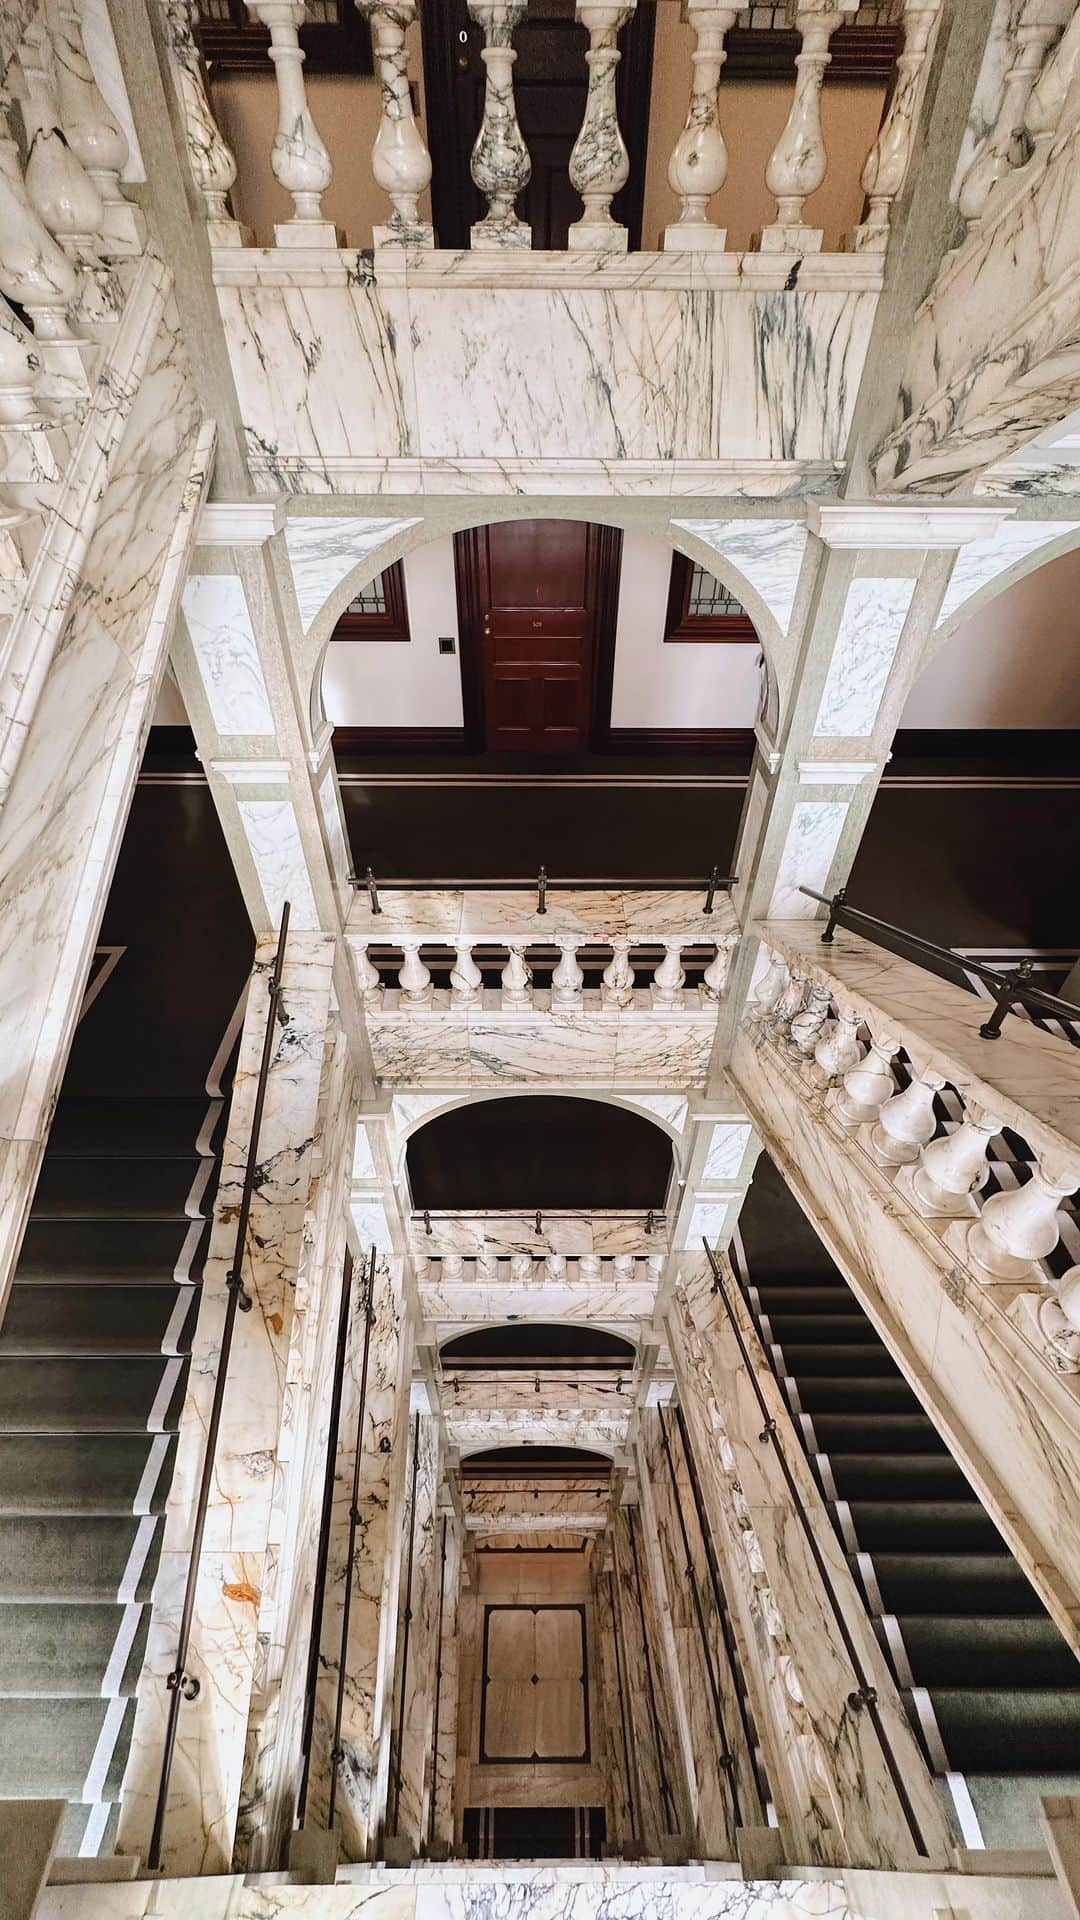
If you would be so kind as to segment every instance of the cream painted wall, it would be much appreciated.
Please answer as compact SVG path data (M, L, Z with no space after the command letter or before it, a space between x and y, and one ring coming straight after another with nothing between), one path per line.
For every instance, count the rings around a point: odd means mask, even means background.
M760 698L759 649L752 644L664 643L663 636L671 570L671 549L646 535L628 531L624 536L612 704L612 726L619 728L741 728L753 726Z
M460 727L463 723L459 655L439 655L437 644L439 635L458 636L452 541L449 537L426 544L403 561L411 642L331 642L323 675L323 697L326 715L334 725L377 727Z
M1078 549L1034 571L961 624L928 665L910 693L899 725L904 728L933 729L957 728L1080 729L1080 553Z

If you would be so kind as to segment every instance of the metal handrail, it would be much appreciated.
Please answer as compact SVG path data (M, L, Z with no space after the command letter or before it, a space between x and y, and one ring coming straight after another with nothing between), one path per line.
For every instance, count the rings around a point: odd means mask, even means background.
M850 1629L781 1440L776 1420L771 1416L755 1366L725 1286L718 1261L707 1240L702 1240L713 1275L712 1290L721 1300L739 1348L743 1369L751 1384L764 1423L759 1439L772 1446L794 1511L809 1548L845 1652L857 1684L845 1703L852 1712L867 1712L919 1857L931 1857L898 1761L893 1751L881 1714L876 1690L872 1685Z
M313 1588L310 1637L305 1689L305 1705L301 1739L302 1770L296 1810L296 1824L302 1827L306 1815L330 1541L344 1375L348 1342L352 1288L352 1255L346 1247L326 1447L326 1460L317 1557Z
M976 977L989 987L995 1003L994 1011L979 1029L980 1036L989 1039L999 1038L1004 1018L1018 1005L1066 1022L1080 1021L1080 1008L1031 984L1032 961L1026 960L1005 974L984 963L972 959L847 904L845 888L830 897L803 885L800 893L830 908L821 944L832 945L838 925L858 934L868 930L875 942L921 966L931 960ZM876 940L882 934L901 944L889 949L887 940Z
M345 1568L334 1724L330 1760L327 1826L332 1829L335 1817L338 1774L343 1754L341 1736L345 1691L348 1638L350 1623L356 1538L360 1519L358 1504L369 1366L371 1331L374 1321L374 1286L377 1248L373 1244L370 1250L365 1298L363 1302L364 1336L356 1430L356 1438L349 1515L349 1525Z
M714 865L708 875L629 877L552 877L542 865L535 880L519 877L396 878L382 883L395 893L427 892L534 891L537 896L536 914L543 917L548 911L548 893L555 890L576 892L587 891L645 892L704 891L703 915L711 915L717 892L729 892L737 883L737 876L721 875L718 865ZM352 872L348 877L355 891L368 893L372 915L383 915L378 879L369 864L362 875Z
M160 1777L146 1865L158 1870L181 1701L197 1699L202 1687L198 1678L186 1671L201 1554L206 1524L235 1320L237 1311L250 1311L253 1303L243 1284L242 1270L257 1172L261 1128L277 1023L288 1024L281 1000L281 984L291 905L285 901L268 990L267 1014L232 1261L226 1276L227 1299L198 1492L175 1661L166 1681L170 1696Z

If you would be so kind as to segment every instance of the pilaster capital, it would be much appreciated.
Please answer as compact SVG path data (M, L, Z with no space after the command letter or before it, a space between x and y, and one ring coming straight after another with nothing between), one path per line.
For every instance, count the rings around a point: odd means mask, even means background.
M946 503L830 502L810 501L806 520L811 531L833 550L892 549L915 551L925 549L950 549L993 536L1016 510L1011 506L963 506Z
M198 523L196 544L204 546L260 545L277 531L276 520L278 502L273 499L244 502L213 501L204 505Z

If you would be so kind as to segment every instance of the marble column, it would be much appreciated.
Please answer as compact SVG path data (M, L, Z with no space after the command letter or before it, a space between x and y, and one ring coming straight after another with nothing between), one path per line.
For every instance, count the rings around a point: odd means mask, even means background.
M459 1649L459 1611L464 1568L464 1528L452 1506L440 1514L441 1584L433 1742L433 1775L428 1826L428 1852L435 1858L453 1849L454 1838L460 1668Z
M256 1179L241 1276L253 1307L236 1315L202 1547L195 1573L195 1604L185 1673L198 1684L197 1696L182 1701L161 1849L164 1870L174 1875L229 1872L237 1835L249 1718L262 1660L260 1616L273 1569L272 1533L279 1460L290 1445L296 1410L287 1390L331 1002L333 943L328 936L300 931L289 934L282 983L285 1023L276 1030L263 1111ZM146 1857L153 1823L180 1619L222 1333L268 1007L268 982L275 942L258 946L241 1041L177 1451L120 1817L118 1850Z
M821 1866L859 1866L897 1869L940 1864L948 1858L948 1829L918 1745L835 1536L774 1376L769 1369L727 1263L721 1263L724 1283L740 1334L732 1326L704 1256L686 1256L667 1327L679 1393L728 1605L750 1656L744 1670L783 1836L785 1859ZM800 1522L796 1502L769 1437L776 1430L814 1545ZM767 1413L761 1411L743 1349L763 1394Z
M440 1427L435 1415L419 1411L414 1414L413 1457L411 1464L410 1535L406 1545L407 1559L403 1609L387 1825L402 1851L415 1858L426 1846L433 1771L432 1752L439 1589L442 1576L441 1533L438 1508L440 1468Z
M344 1671L334 1817L345 1861L370 1859L381 1834L386 1802L409 1433L409 1382L411 1347L402 1309L402 1262L383 1256L377 1260L370 1304L361 1275L352 1324L341 1412L331 1537L306 1819L308 1826L328 1826L331 1762L338 1706L339 1672ZM359 1439L355 1535L350 1563L350 1519Z

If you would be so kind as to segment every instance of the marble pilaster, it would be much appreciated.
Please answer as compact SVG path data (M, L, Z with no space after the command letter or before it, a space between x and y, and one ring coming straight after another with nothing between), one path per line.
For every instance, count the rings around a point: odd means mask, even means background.
M279 1457L290 1449L297 1407L288 1395L289 1366L330 1010L333 942L325 936L297 931L288 941L281 989L286 1023L277 1027L263 1111L256 1179L241 1273L252 1310L237 1313L196 1584L194 1614L185 1671L199 1683L198 1696L182 1700L162 1844L162 1862L173 1872L228 1872L236 1840L248 1723L261 1658L260 1615L272 1570L271 1536ZM275 942L258 947L234 1082L211 1238L204 1274L144 1668L140 1679L130 1757L124 1783L118 1847L145 1857L153 1822L169 1696L165 1678L174 1668L208 1420L219 1365L220 1348L267 1013L267 989Z
M460 1668L459 1637L460 1598L465 1571L464 1530L456 1512L452 1508L441 1515L441 1574L440 1633L437 1652L436 1712L433 1733L433 1771L428 1828L429 1845L433 1851L452 1850L454 1839Z
M594 1583L594 1605L599 1695L599 1717L604 1731L605 1773L608 1788L607 1811L607 1838L610 1847L626 1858L636 1846L636 1775L628 1722L628 1706L622 1686L621 1649L617 1649L613 1591L614 1577L610 1566L596 1568Z
M611 1524L615 1628L621 1659L623 1695L627 1708L628 1729L637 1788L638 1839L646 1855L661 1855L665 1835L677 1831L678 1812L671 1784L673 1757L661 1715L655 1666L650 1666L653 1650L644 1603L644 1573L641 1568L640 1516L635 1509L620 1505L613 1514Z
M440 1468L440 1429L436 1416L418 1412L414 1417L410 1537L405 1549L408 1555L398 1698L395 1702L395 1735L387 1829L416 1856L426 1843L433 1770L432 1739L438 1639L437 1634L439 1589L442 1576L441 1532L438 1508Z
M702 1790L692 1729L685 1640L677 1637L673 1616L673 1569L669 1539L661 1537L661 1526L648 1462L640 1438L640 1424L651 1417L643 1411L639 1418L639 1435L634 1447L635 1478L640 1518L637 1543L640 1558L643 1595L658 1701L675 1764L669 1782L678 1810L678 1831L686 1836L689 1851L720 1858L732 1856L734 1846L707 1844L701 1813Z

